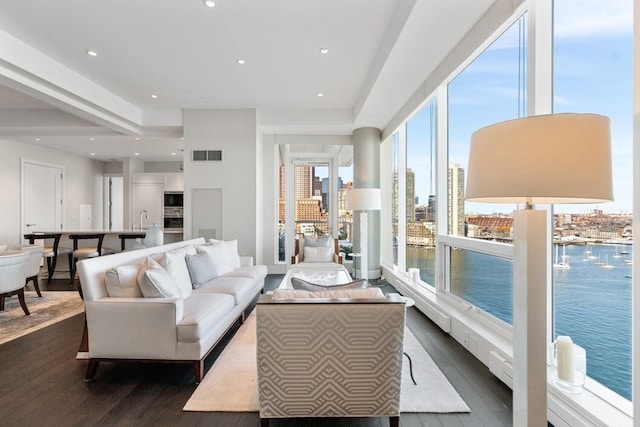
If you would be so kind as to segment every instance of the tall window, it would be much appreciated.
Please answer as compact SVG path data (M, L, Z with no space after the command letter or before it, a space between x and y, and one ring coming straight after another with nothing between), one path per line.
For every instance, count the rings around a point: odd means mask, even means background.
M631 265L629 261L632 253L631 238L633 181L632 176L632 0L591 0L587 2L572 0L554 0L554 112L586 112L607 115L611 120L611 133L614 193L615 202L599 205L554 205L554 240L556 244L555 256L564 259L569 268L555 268L553 272L554 292L555 335L569 335L575 343L586 349L588 375L625 397L631 400L631 316L632 308ZM598 179L585 171L584 180Z
M464 183L471 137L474 131L488 125L526 115L526 14L511 26L448 85L449 111L448 131L449 135L448 200L448 235L453 236L468 237L494 242L512 243L512 213L517 205L506 205L464 202ZM512 269L511 262L500 257L481 253L463 248L455 248L451 252L449 291L508 323L512 323Z
M435 100L432 100L407 122L406 134L406 262L407 268L419 268L421 279L434 286L435 263L436 206L435 185Z
M399 209L399 136L397 132L392 136L392 213L391 217L392 225L393 265L398 265L398 231Z

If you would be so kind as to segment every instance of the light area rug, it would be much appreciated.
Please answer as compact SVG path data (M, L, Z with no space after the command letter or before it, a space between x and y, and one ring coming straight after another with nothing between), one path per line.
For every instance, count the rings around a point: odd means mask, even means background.
M5 310L0 311L0 344L7 342L55 323L80 313L84 312L84 305L77 291L42 291L43 298L38 297L35 291L25 291L25 301L31 315L27 316L23 312L16 295L5 299Z
M220 355L184 407L183 411L224 412L259 412L257 377L256 346L256 316L254 311ZM435 413L470 412L469 408L407 327L405 331L404 350L412 359L414 377L418 385L414 385L410 378L408 361L405 355L403 359L403 371L400 407L402 413Z

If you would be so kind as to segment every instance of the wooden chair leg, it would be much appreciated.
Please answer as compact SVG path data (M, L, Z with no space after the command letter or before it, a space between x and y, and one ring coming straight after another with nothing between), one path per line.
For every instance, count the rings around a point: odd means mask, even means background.
M47 266L47 272L48 276L47 280L47 284L50 284L52 279L53 273L55 269L57 259L56 255L52 257L48 257L46 258Z
M27 278L27 283L30 281L32 281L36 292L38 296L42 298L42 295L39 287L38 276L39 275L37 275Z
M77 258L73 258L72 256L69 257L70 267L70 285L73 285L75 277L76 270L76 266Z
M21 306L26 316L30 315L30 313L27 307L24 295L24 288L23 288L17 292L17 295Z
M99 361L94 359L89 359L89 360L85 377L85 381L91 381L94 377L96 372L99 365Z

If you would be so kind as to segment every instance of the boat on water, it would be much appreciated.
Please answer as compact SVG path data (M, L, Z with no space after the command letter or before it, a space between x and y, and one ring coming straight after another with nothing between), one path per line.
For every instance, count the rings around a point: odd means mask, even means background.
M558 245L556 245L556 260L552 267L555 269L569 269L571 268L569 264L565 261L567 257L566 254L566 245L563 245L563 250L562 261L559 262L558 256L559 256Z
M614 268L614 266L608 263L608 256L609 255L605 256L605 262L600 265L603 268L610 269Z
M616 247L615 251L613 255L613 258L621 258L622 256L621 251L620 253L619 248Z

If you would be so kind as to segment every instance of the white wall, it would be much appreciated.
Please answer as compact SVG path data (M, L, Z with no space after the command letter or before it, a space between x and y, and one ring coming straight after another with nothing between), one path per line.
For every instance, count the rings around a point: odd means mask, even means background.
M63 225L65 229L79 229L79 223L80 204L88 204L92 206L93 222L93 228L102 228L103 196L102 178L103 172L103 162L48 148L38 145L18 142L2 139L0 145L0 195L0 244L18 244L22 242L20 229L21 217L20 207L21 169L21 159L25 159L63 167L65 171L63 195Z
M223 203L223 238L227 240L238 239L238 252L244 255L255 257L254 262L263 263L262 250L258 250L257 223L262 210L257 207L257 188L263 184L258 177L258 161L256 109L221 109L219 110L184 110L184 186L185 202L184 235L185 239L191 238L191 190L197 188L222 189ZM191 162L191 150L222 150L222 162Z

